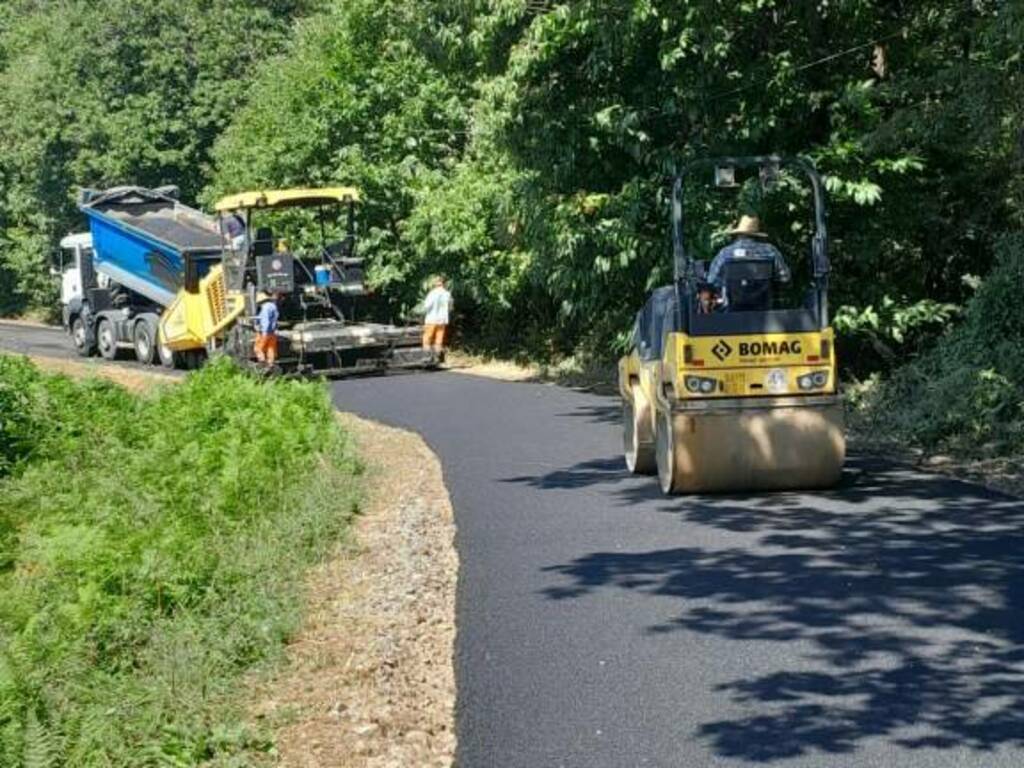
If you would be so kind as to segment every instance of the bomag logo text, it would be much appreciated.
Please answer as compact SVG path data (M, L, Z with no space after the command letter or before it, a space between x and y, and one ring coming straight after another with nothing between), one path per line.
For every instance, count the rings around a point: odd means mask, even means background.
M739 355L742 357L761 356L777 356L802 353L802 346L800 340L786 340L779 342L768 341L762 342L741 342L739 345Z

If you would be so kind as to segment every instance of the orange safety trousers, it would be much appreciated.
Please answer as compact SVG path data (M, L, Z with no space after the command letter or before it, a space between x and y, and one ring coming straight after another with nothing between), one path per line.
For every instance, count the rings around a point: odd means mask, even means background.
M448 326L444 324L428 324L424 324L422 345L424 349L439 348L443 348L446 340Z

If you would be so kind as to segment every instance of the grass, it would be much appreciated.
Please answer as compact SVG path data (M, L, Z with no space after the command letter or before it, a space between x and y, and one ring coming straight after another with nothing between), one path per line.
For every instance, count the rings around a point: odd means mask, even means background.
M179 384L139 397L110 384L41 374L25 361L0 357L0 766L113 766L248 765L274 746L247 726L243 688L245 677L275 659L302 617L303 574L338 545L358 504L360 468L349 440L336 421L324 388L311 383L254 381L226 363L211 365Z

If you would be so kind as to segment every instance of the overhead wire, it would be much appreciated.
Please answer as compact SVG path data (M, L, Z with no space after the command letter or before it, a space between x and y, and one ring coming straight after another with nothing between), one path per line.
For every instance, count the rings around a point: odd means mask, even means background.
M835 53L804 63L792 68L789 72L795 73L809 70L865 49L874 47L893 38L905 35L905 30L901 29L894 32L851 47ZM737 88L721 91L701 98L702 105L706 105L772 82L776 78L772 76L753 81ZM679 113L669 112L663 109L653 108L644 111L646 115L652 116L656 119L674 119L679 117Z
M901 29L889 34L801 64L788 71L795 73L810 70L865 49L873 47L897 37L905 35L905 30ZM718 92L701 98L702 107L706 105L772 82L773 76L754 81L733 89ZM438 129L420 129L409 131L407 135L411 137L444 136L469 136L472 130L436 128ZM660 108L640 109L641 117L647 122L663 120L678 120L681 116L678 112L670 111ZM553 9L555 4L547 0L526 0L524 9L539 12L546 12Z
M803 64L793 68L791 72L800 72L817 67L864 49L877 46L886 41L905 34L905 30L901 29L890 34L846 49ZM715 100L733 95L770 82L774 78L764 78L734 89L711 95L710 100Z
M906 30L902 28L891 33L822 57L800 64L789 71L793 73L807 71L868 48L872 48L897 37L905 36ZM701 105L706 105L772 82L775 76L757 80L732 89L722 91L709 95L701 95ZM524 10L536 13L546 13L551 11L558 3L553 0L524 0ZM655 108L641 111L646 115L664 119L674 119L679 117L678 113Z

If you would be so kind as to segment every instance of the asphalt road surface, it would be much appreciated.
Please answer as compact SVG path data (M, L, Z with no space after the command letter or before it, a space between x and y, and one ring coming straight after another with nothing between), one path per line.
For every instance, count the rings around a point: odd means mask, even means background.
M664 499L652 479L632 479L622 468L618 406L614 400L544 385L503 383L448 373L341 382L333 387L337 407L420 432L440 456L456 513L460 559L457 653L459 768L778 766L1024 766L1024 503L969 485L864 458L852 458L840 489L827 493L787 493Z
M19 353L66 359L77 358L69 336L62 329L4 322L0 319L0 350Z
M457 658L459 768L597 768L733 766L1022 766L1024 758L1024 502L973 486L864 457L851 457L841 487L828 493L784 493L664 499L651 479L632 479L621 468L617 403L611 399L543 385L506 383L447 373L346 380L332 385L337 407L421 433L441 457L456 513L460 559ZM0 326L0 346L11 347L9 327Z

